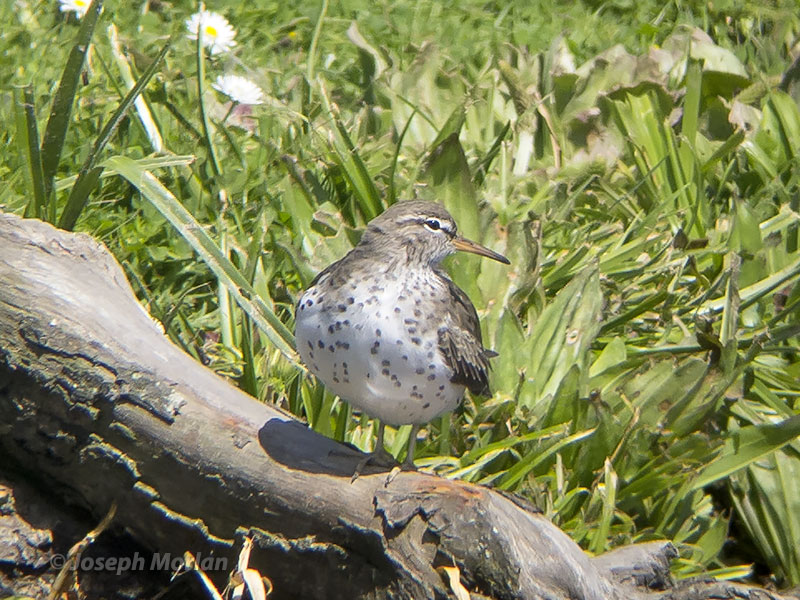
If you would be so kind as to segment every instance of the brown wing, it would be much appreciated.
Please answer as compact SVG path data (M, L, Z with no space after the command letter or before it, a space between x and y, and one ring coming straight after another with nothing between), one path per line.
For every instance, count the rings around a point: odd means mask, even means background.
M451 304L447 321L438 331L439 348L452 371L451 382L466 386L473 394L488 395L489 391L488 381L489 359L494 353L483 348L479 320L475 309L466 294L448 279L446 279L450 289Z

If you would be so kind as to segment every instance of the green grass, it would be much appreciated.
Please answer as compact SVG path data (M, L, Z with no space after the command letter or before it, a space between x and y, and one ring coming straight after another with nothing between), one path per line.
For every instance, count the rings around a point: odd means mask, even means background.
M800 225L800 89L791 62L800 26L794 3L654 3L647 0L564 4L449 2L315 3L215 3L237 29L237 47L231 55L209 56L186 37L183 22L197 8L189 3L107 6L96 23L63 16L52 1L0 5L4 23L0 134L8 149L0 160L0 208L91 233L106 243L124 266L140 298L177 344L261 400L283 404L326 435L369 447L373 425L304 374L293 352L293 303L314 274L352 247L365 223L395 199L416 197L440 201L454 214L463 232L511 258L511 269L464 255L450 259L450 272L479 308L486 341L501 354L494 362L492 398L467 398L462 410L428 425L426 442L418 445L418 463L447 477L483 483L526 495L591 553L636 541L669 538L682 548L674 570L679 578L707 571L721 578L746 577L753 561L780 585L800 585L800 520L794 489L800 464L798 433ZM210 86L219 73L246 74L263 88L268 101L247 111L232 107ZM388 446L401 453L410 431L387 431ZM92 40L84 61L80 39Z

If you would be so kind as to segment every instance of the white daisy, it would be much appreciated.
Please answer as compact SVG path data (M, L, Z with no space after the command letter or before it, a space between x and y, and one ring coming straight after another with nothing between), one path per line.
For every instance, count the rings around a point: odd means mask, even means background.
M60 10L62 12L74 12L78 18L84 17L90 5L90 0L59 0Z
M250 80L244 77L236 75L224 75L218 77L212 87L230 98L236 103L248 105L257 105L264 103L264 96L263 92L259 86Z
M189 33L187 37L193 40L197 40L199 31L202 31L203 45L209 48L212 55L230 51L236 44L234 39L236 32L225 17L218 13L210 11L202 11L192 15L185 23Z

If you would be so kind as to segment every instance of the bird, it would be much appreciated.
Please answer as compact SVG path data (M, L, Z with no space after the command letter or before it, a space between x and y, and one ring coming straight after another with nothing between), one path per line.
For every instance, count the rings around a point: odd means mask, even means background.
M383 446L385 426L413 425L402 469L412 469L418 428L459 405L467 388L475 395L488 395L489 359L497 355L483 346L479 317L470 299L449 277L441 265L442 260L457 251L475 254L509 265L508 258L460 235L455 220L442 205L429 201L411 200L395 203L368 223L358 244L343 257L320 272L301 295L295 310L296 349L304 365L332 392L379 422L375 449L357 466L354 479L365 464L397 464Z

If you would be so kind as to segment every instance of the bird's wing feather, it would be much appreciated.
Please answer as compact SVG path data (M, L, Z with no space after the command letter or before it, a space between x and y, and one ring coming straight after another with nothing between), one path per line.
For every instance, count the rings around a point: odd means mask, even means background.
M490 353L483 348L478 317L474 307L464 292L447 278L452 306L448 312L449 316L445 323L438 331L439 348L452 372L451 381L465 386L474 394L486 395L489 391L488 381L489 361Z
M331 264L316 275L308 285L305 290L304 294L317 285L322 283L330 275L335 271L337 267L344 259L344 258ZM295 305L295 311L297 312L301 299L302 301L303 293L300 297ZM342 285L342 282L332 282L336 285Z

